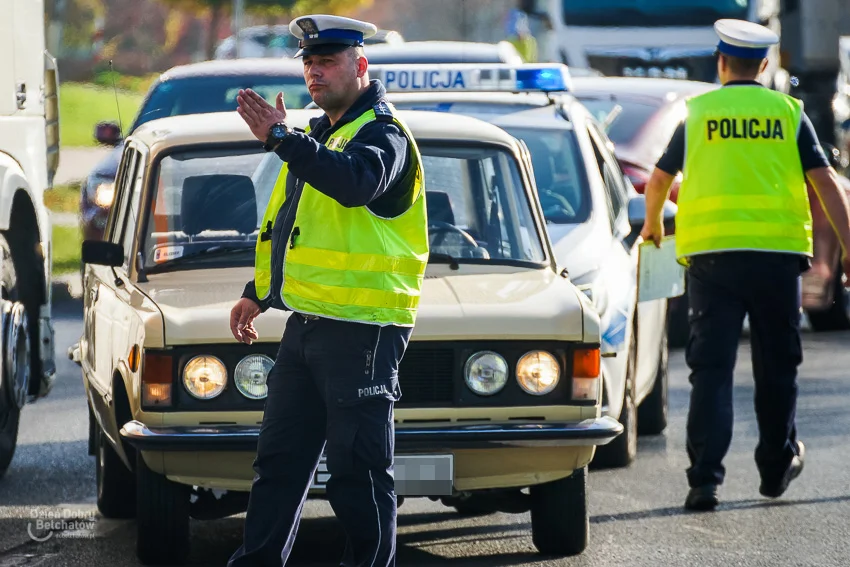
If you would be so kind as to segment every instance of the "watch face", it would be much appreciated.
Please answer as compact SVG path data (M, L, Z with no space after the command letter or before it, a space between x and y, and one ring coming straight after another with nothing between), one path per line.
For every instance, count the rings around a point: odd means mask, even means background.
M286 129L281 125L277 124L272 127L271 133L273 137L280 139L286 136Z

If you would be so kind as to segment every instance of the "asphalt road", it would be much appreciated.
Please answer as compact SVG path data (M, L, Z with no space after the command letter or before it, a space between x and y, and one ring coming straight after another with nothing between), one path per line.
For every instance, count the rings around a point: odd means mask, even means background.
M749 350L743 342L739 355L736 394L736 428L720 507L714 513L686 514L681 507L686 491L683 435L688 396L687 372L681 350L671 354L671 423L665 435L641 439L637 463L625 470L592 472L589 478L592 543L581 557L546 561L535 555L530 536L528 515L498 514L467 520L428 500L410 500L400 508L398 565L527 566L548 565L593 567L610 566L837 566L850 564L850 369L850 334L805 335L805 361L801 371L798 427L807 448L806 469L781 500L771 502L758 496L758 478L751 458L758 434L752 407ZM133 522L97 519L94 510L95 485L93 457L86 456L86 406L78 368L60 355L58 385L49 397L25 409L18 452L6 477L0 481L0 567L19 565L110 567L135 566ZM342 550L341 533L326 504L312 503L300 530L294 565L336 566ZM193 523L192 565L222 566L240 543L242 522L239 516L216 521ZM62 532L39 544L28 535L28 525L38 537L37 521L50 513L84 519L76 531ZM57 354L64 355L66 347L76 341L81 329L79 306L63 307L57 322Z

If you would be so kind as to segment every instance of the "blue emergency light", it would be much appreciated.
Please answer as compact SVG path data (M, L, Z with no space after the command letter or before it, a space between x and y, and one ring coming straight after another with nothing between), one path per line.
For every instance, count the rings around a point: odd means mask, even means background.
M571 90L571 79L567 66L560 64L524 64L518 65L496 64L418 64L408 65L390 64L373 66L369 69L381 80L388 92L513 92L567 92Z

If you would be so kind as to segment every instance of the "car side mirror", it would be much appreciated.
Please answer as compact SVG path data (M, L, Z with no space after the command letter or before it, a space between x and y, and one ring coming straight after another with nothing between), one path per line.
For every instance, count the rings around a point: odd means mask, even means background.
M115 122L100 122L95 127L94 136L96 141L102 145L111 146L117 146L121 140L121 133L120 128Z
M629 246L635 242L644 224L646 216L646 199L644 194L639 194L632 197L628 203L628 217L631 230L626 239ZM662 216L665 234L673 233L675 229L675 219L678 208L676 204L668 200L665 200Z
M106 241L90 240L85 240L82 244L82 261L86 264L102 265L112 267L118 267L124 265L124 250L122 246L118 244Z

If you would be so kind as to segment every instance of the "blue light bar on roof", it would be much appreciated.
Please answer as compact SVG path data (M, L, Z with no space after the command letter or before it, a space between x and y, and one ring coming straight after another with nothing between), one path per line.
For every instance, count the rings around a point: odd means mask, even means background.
M560 64L528 64L516 65L494 64L415 64L411 65L374 65L371 69L381 81L389 92L519 92L567 92L571 90L571 80L567 66Z

